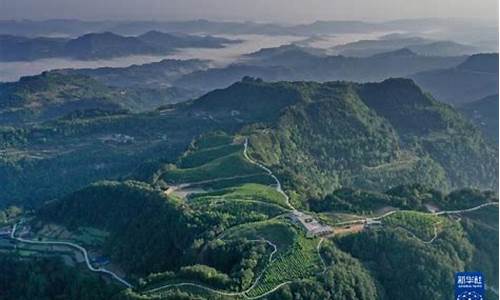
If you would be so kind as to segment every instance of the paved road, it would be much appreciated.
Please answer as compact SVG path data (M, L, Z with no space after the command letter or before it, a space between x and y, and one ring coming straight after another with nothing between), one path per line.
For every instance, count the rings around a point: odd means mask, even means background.
M433 214L438 215L457 214L475 211L485 207L494 205L498 205L498 202L489 202L482 204L475 207L459 210L452 210L435 212L435 213Z
M486 289L487 289L491 291L496 295L499 296L499 294L498 290L494 287L486 285Z
M258 299L266 296L270 294L275 292L275 291L279 289L283 286L284 286L293 282L294 281L286 281L278 285L272 289L265 293L258 296L251 297L249 296L245 296L245 298L250 299Z
M444 215L457 214L475 211L483 208L489 206L498 205L498 202L488 202L477 206L469 208L458 210L451 210L428 213L430 214L439 216L440 215ZM392 210L380 216L371 218L365 218L347 221L335 223L335 225L346 225L358 223L365 223L371 221L377 221L385 218L397 212L403 210Z
M239 292L231 292L214 289L200 284L187 282L164 285L150 290L144 291L143 294L148 294L172 287L191 286L206 290L220 295L229 296L242 296L248 299L258 299L266 296L274 292L283 286L291 283L294 281L286 281L281 283L265 293L257 296L251 297L246 294L254 289L269 266L272 261L273 255L277 252L277 248L275 244L268 240L249 240L255 242L265 242L274 248L269 257L269 263L259 275L253 284L246 290ZM88 254L86 249L76 244L68 242L44 241L27 240L19 237L15 237L15 233L18 224L15 224L11 234L11 238L23 243L57 245L66 245L77 249L83 253L87 266L91 271L105 273L110 275L118 281L131 289L132 285L112 272L103 268L94 268L91 264L89 260ZM248 138L246 138L244 145L244 157L251 163L257 166L266 172L269 176L273 178L276 183L276 190L283 195L288 206L294 211L298 211L290 202L287 194L283 191L281 183L277 177L273 173L270 169L254 160L248 154ZM491 202L482 204L478 206L461 210L442 211L433 214L437 215L456 214L478 210L484 207L492 205L499 205L495 202ZM372 221L377 221L387 217L397 212L399 210L392 210L380 216L372 218L367 218L337 223L336 225L341 225ZM317 251L323 266L323 274L327 269L327 265L320 253L320 247L325 238L321 238L317 246ZM437 229L435 226L434 231L434 237L428 241L423 241L426 243L431 243L437 238ZM202 182L207 183L213 181L217 181L218 179Z
M70 242L52 241L44 241L30 240L15 236L16 231L19 223L13 225L12 231L10 237L15 240L19 242L30 244L53 245L63 245L71 247L76 249L83 253L84 258L87 266L89 270L93 272L97 272L107 274L111 276L116 280L122 284L129 288L134 287L130 283L123 279L113 272L103 268L94 268L91 264L89 258L88 253L86 249L76 244Z
M169 284L156 288L142 292L142 294L149 294L157 292L168 288L177 287L190 286L198 288L217 294L227 296L240 296L244 294L240 292L229 292L218 290L202 285L194 283L184 282L181 283Z
M260 295L256 297L250 297L246 295L249 292L254 289L269 266L269 263L262 271L251 286L244 291L236 292L231 292L220 290L214 289L200 284L187 282L168 284L155 288L148 290L143 292L143 294L149 294L157 292L168 288L186 286L191 286L206 290L220 295L229 296L242 296L249 299L255 299L263 297L271 292L271 291L264 294ZM265 239L259 239L257 240L248 240L251 242L264 242L273 247L273 251L271 253L267 262L271 263L274 255L277 251L277 246L269 240ZM273 292L277 289L275 287L272 291ZM284 284L280 284L278 288L282 286Z
M457 214L469 212L476 211L485 207L489 206L498 205L498 202L489 202L470 208L458 210L451 210L428 213L437 216L444 215ZM387 217L401 210L394 210L386 213L380 216L372 218L367 218L337 223L335 225L346 225L358 223L362 222L367 223L370 221L377 221ZM417 239L426 244L430 244L434 242L438 236L437 228L438 223L434 225L434 236L430 240L426 241L423 240L407 229L403 227L396 227L402 229L408 232L412 236Z
M244 147L244 151L243 153L245 158L251 163L266 171L267 174L275 180L276 184L276 191L283 195L287 204L293 211L297 211L297 209L291 205L290 200L287 194L283 191L281 183L279 180L273 173L270 169L256 161L251 158L248 154L248 138L245 139Z
M294 281L286 281L274 287L274 288L267 292L258 296L251 297L246 294L254 289L269 266L270 264L268 264L256 279L254 283L249 288L244 291L238 292L228 292L214 289L198 284L185 282L183 283L169 284L143 292L147 294L156 292L167 288L185 286L191 286L200 288L220 295L229 296L242 296L248 299L256 299L264 297L274 292L283 286L293 282ZM288 207L294 212L300 212L290 203L288 195L284 192L280 181L269 168L251 158L248 154L248 137L245 140L243 154L246 160L264 170L269 176L273 178L276 184L276 191L282 194ZM266 239L265 241L274 248L274 249L269 258L269 263L272 261L272 256L276 253L277 249L276 245ZM326 264L320 254L319 249L323 240L320 241L317 247L318 254L321 260L325 271L326 269ZM263 241L261 240L252 240L255 241Z

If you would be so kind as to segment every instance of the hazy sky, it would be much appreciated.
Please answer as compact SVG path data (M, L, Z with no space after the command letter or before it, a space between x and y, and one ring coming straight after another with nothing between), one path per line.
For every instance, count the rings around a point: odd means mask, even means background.
M498 19L498 6L499 0L0 0L0 19L37 19L60 18L101 19L189 19L198 18L232 20L245 20L291 22L303 22L321 19L355 19L374 20L423 17L464 17L494 19Z

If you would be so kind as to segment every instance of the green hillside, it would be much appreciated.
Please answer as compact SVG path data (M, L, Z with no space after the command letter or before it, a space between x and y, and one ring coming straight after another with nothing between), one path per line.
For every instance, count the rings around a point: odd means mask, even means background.
M110 299L115 296L120 292L120 287L113 284L108 284L105 280L98 278L88 272L75 272L74 268L66 266L62 261L56 258L37 258L30 260L12 255L4 254L0 254L0 261L3 271L0 275L0 280L2 288L1 298L6 299L63 299L69 297L73 299L91 300L102 299Z
M190 211L182 208L181 204L161 196L159 192L152 189L145 184L130 182L120 183L106 182L91 186L67 197L61 201L45 207L40 213L40 219L65 225L68 229L73 230L80 226L94 227L111 233L104 247L111 258L122 263L123 267L130 272L142 274L146 274L174 268L179 262L172 261L168 257L181 257L194 237L199 231L196 220Z
M24 128L0 127L0 145L4 146L0 161L0 201L2 206L11 203L29 206L39 206L45 201L53 199L82 188L93 182L106 179L116 179L128 177L141 178L151 176L161 163L174 162L184 151L195 137L205 132L223 127L230 128L231 124L217 123L199 118L190 118L174 112L159 112L135 114L127 113L117 113L89 112L73 115L58 120Z
M180 297L208 299L240 299L245 298L282 299L294 295L306 299L392 299L396 298L417 299L424 295L438 299L447 299L451 294L454 271L480 268L493 278L498 278L495 256L499 249L493 236L498 223L497 198L494 193L470 189L458 190L447 194L427 186L414 184L395 187L386 192L381 192L344 188L320 198L301 198L300 206L312 209L296 211L291 207L285 195L294 192L287 187L295 182L289 180L283 192L277 187L282 175L257 165L256 151L245 153L247 137L240 134L232 135L215 130L199 136L170 164L157 164L147 182L133 181L105 181L94 184L43 205L30 220L32 238L39 240L61 240L64 236L87 247L90 252L109 257L114 268L119 268L134 288L114 292L117 299L176 299ZM314 234L296 218L301 214L329 229L329 234L322 237ZM408 290L402 291L396 287L404 284L405 276L426 279ZM440 211L450 210L450 215L429 213L430 208ZM369 111L365 105L364 109L368 117L375 118ZM476 210L466 210L480 205L487 205ZM367 218L372 218L374 225L367 225ZM231 169L225 165L226 160L230 161Z
M343 186L360 187L368 189L383 190L405 183L420 183L442 189L465 187L495 188L496 182L496 150L488 145L474 127L452 108L437 102L424 93L410 80L390 79L381 83L367 84L354 84L338 82L324 83L297 83L292 86L300 95L300 100L295 104L280 110L279 118L275 121L246 127L245 132L249 133L252 155L279 171L288 186L300 194L321 194ZM260 101L265 102L264 98L259 97Z
M159 88L145 88L141 87L121 88L110 87L101 82L81 74L72 74L65 71L55 71L51 72L45 72L39 75L24 77L18 82L0 83L0 125L23 126L35 122L42 122L56 119L76 112L98 110L113 112L128 110L135 112L139 112L156 109L157 107L183 100L187 100L191 92L179 89L167 87Z
M497 150L485 142L480 132L452 108L434 100L424 93L410 80L392 79L380 83L358 84L343 82L316 83L312 82L288 82L270 83L248 78L226 89L212 92L196 100L166 107L161 110L149 113L135 113L90 111L73 113L59 120L22 128L1 127L0 132L0 145L4 146L0 166L0 179L7 184L0 186L0 195L3 203L30 203L35 205L83 187L95 181L106 179L133 178L144 180L153 178L160 165L169 170L170 182L198 181L208 175L232 177L242 175L259 175L241 158L241 144L223 143L188 152L178 159L196 136L216 130L224 130L230 134L239 133L249 137L249 154L274 170L288 190L296 206L306 205L302 196L321 196L343 186L373 190L385 190L398 185L419 183L443 190L466 187L495 189L497 180Z

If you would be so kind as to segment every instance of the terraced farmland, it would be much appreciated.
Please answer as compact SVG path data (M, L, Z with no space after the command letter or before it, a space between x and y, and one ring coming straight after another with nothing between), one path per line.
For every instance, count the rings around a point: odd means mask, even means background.
M305 279L313 276L322 270L322 265L316 249L318 243L318 239L307 239L301 234L299 234L297 239L289 250L282 254L278 255L274 261L272 261L264 273L261 279L254 289L250 290L247 294L248 297L259 297L269 292L284 283L296 280Z
M194 195L191 198L192 201L200 201L214 199L241 200L248 200L274 204L279 205L285 208L289 208L288 207L285 200L282 195L278 192L273 187L267 186L260 184L251 183L247 183L239 186L218 190L213 192L205 193Z

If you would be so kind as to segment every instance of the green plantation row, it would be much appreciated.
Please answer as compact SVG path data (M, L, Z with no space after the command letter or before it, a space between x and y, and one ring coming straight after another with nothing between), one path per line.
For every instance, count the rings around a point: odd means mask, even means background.
M307 279L313 276L322 269L320 259L316 251L317 239L309 240L300 235L296 237L292 246L286 252L279 255L269 265L258 284L247 295L251 297L254 297L262 295L272 290L280 284L291 281Z

